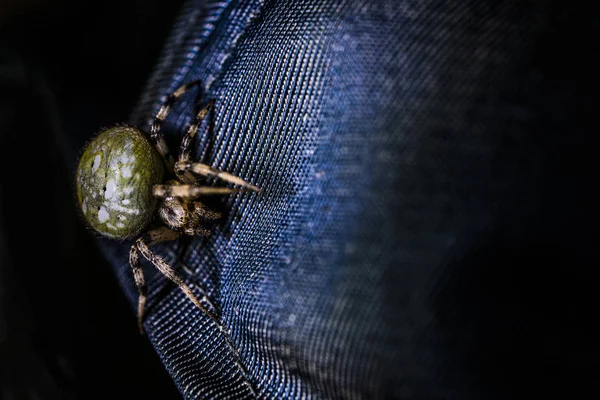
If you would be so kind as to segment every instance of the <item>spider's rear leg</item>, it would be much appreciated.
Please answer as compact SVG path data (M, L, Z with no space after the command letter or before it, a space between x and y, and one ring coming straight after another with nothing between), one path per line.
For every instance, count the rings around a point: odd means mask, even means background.
M168 265L161 257L150 250L149 246L164 241L173 240L179 236L179 233L165 227L161 227L151 231L139 238L133 246L130 254L139 251L145 259L152 263L162 274L178 286L185 295L206 315L210 318L218 325L220 329L223 329L215 316L205 308L173 268ZM145 298L137 305L142 308L141 312L138 312L138 322L141 332L143 332L143 307L145 302ZM139 262L136 254L134 258L138 264L137 268L141 271L139 267ZM137 269L132 265L134 271ZM136 277L136 284L139 282ZM140 300L142 297L140 291ZM143 282L143 274L142 276L142 284Z
M196 174L204 176L217 178L230 183L238 185L250 191L261 192L263 191L256 186L253 185L238 177L205 164L187 161L180 161L175 164L175 172L178 176L182 176L185 172L190 171Z
M160 228L149 232L140 238L138 240L130 249L129 259L130 265L133 271L134 279L139 292L138 303L138 327L142 335L143 333L143 319L144 311L147 295L147 288L145 282L143 271L140 264L138 256L138 241L148 241L148 246L161 242L175 240L180 234L167 228Z
M248 373L247 370L241 362L239 353L232 341L230 337L230 333L219 321L216 316L207 310L194 295L189 287L185 284L183 280L162 258L151 251L145 241L145 236L137 240L135 245L140 253L149 261L165 276L180 287L183 292L194 304L199 310L212 320L221 333L228 346L233 353L237 364L246 377ZM161 235L156 231L170 231L170 229L163 227L150 232L146 235ZM256 393L248 381L248 385L253 394L256 396ZM210 303L208 298L204 295L203 299Z

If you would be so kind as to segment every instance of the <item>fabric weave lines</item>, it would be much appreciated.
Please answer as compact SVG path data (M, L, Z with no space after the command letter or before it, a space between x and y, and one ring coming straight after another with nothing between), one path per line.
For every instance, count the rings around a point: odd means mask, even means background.
M500 135L509 131L515 139L530 121L505 105L506 84L515 76L515 60L530 49L529 37L538 28L526 2L358 1L190 1L185 5L130 123L147 127L166 95L185 82L200 78L205 84L204 98L216 99L212 131L206 124L200 129L194 158L234 174L264 189L263 195L242 194L207 202L228 213L210 238L183 239L154 248L181 273L200 299L204 290L239 354L239 358L229 349L223 333L174 286L146 265L150 288L145 330L185 398L252 398L251 386L260 398L409 398L414 391L432 398L462 398L470 384L468 376L439 367L439 363L453 357L462 339L444 335L437 312L447 278L444 266L463 256L466 248L500 216L494 199L501 195L511 199L525 179L513 166L525 164L525 172L536 170L535 158L498 147ZM187 124L193 119L195 93L189 93L176 106L163 127L171 150L176 149ZM108 254L133 305L138 299L127 260L128 244L102 242L103 250ZM506 161L498 169L497 158Z

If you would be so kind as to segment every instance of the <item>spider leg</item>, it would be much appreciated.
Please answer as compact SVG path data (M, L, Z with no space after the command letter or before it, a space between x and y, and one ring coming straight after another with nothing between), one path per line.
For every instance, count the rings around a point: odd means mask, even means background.
M175 164L175 172L179 177L186 172L190 171L196 174L204 176L217 178L227 182L241 186L249 191L262 192L261 189L247 182L240 178L226 172L217 169L205 164L187 161L180 161Z
M145 237L142 237L137 240L135 245L142 256L152 263L162 274L178 286L181 290L194 304L197 307L214 322L219 328L219 329L224 331L224 329L215 316L204 307L185 283L175 270L170 267L164 260L149 249L149 245L153 242L146 243ZM160 228L158 229L172 231L167 228Z
M199 111L195 119L191 123L186 134L182 139L180 147L179 160L189 160L190 152L190 145L196 134L200 123L206 116L214 104L214 100L210 100L208 104ZM184 183L192 184L196 183L196 179L192 173L188 171L184 171L176 176L179 180Z
M171 170L174 163L174 159L170 153L161 130L162 125L176 100L179 98L192 87L201 85L200 79L195 81L192 81L181 86L174 92L168 96L164 103L156 115L151 128L150 138L153 143L162 157L169 170Z
M154 185L153 190L153 195L158 198L166 198L170 197L194 199L203 195L223 195L248 191L248 189L242 188L227 188L190 185L187 184L183 185L170 185Z
M201 217L212 220L218 219L222 217L222 214L218 212L208 209L205 205L198 201L195 201L193 204L194 208L194 212L201 216Z
M179 275L159 256L152 252L148 247L143 237L136 241L137 248L144 258L151 262L158 270L170 280L179 286L183 292L194 304L202 312L211 319L223 335L223 337L231 351L232 351L236 360L236 363L244 375L248 376L248 371L242 363L240 359L240 355L233 343L230 337L230 333L218 320L214 315L206 309L194 295L190 289ZM166 230L174 232L167 228L160 228L156 230L149 232L148 235L152 236L154 232L161 230ZM254 390L248 380L248 385L253 394L256 395ZM209 300L205 297L207 301Z
M179 161L188 161L190 156L190 145L196 134L199 126L201 122L206 116L212 108L214 104L214 99L211 99L208 104L199 111L195 118L191 123L186 134L182 139L180 147Z
M134 279L139 292L138 303L138 327L141 335L143 332L143 318L147 294L147 289L143 272L139 261L137 243L130 248L129 259L130 265L133 271ZM160 228L149 232L138 240L148 240L150 245L152 245L161 242L173 240L180 236L178 233L167 228Z
M138 329L142 335L144 331L142 321L143 323L143 317L147 295L147 288L145 282L143 271L140 264L137 251L137 247L134 243L130 249L129 258L129 262L133 272L135 283L137 287L139 293L138 302L138 310L137 314L138 320Z

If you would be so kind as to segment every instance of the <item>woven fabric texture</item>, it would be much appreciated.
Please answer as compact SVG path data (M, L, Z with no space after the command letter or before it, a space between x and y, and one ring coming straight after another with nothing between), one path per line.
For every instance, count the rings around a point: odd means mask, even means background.
M457 311L465 304L502 293L466 285L458 277L462 268L489 271L487 261L466 261L502 226L510 239L519 235L537 201L535 175L542 166L536 135L538 118L528 105L536 101L529 89L537 84L527 62L544 17L536 2L424 1L235 0L186 2L130 122L147 130L162 101L181 84L201 78L203 99L216 99L211 121L200 128L193 158L239 176L265 190L262 195L240 194L206 201L226 215L209 238L192 237L154 247L179 272L198 297L206 295L227 332L222 332L151 265L144 264L150 288L144 329L185 398L377 398L429 398L460 399L498 394L492 372L480 368L470 342L481 335L489 339L484 348L500 352L502 322L481 332L470 328L471 319L486 319L486 312L474 310L467 318ZM163 127L170 147L175 150L195 112L196 90L178 101ZM138 297L126 256L131 243L101 242L134 308ZM481 271L481 287L495 279ZM226 344L230 340L238 354Z

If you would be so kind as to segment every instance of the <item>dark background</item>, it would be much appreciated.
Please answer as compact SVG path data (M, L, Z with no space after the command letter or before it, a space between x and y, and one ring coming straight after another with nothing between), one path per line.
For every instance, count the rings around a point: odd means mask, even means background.
M123 1L83 2L67 0L51 1L10 1L2 1L0 12L0 163L0 399L109 398L119 395L141 398L180 398L177 390L148 341L138 335L135 316L109 266L97 249L92 234L84 229L76 214L70 184L78 152L86 140L101 127L125 121L158 56L181 1Z
M111 270L76 215L70 185L77 153L87 139L101 127L126 120L151 70L181 1L107 1L95 3L71 1L4 1L0 10L0 313L0 398L78 398L104 398L118 394L138 398L179 398L178 392L147 340L139 338L134 314ZM540 216L530 221L527 237L493 236L458 265L467 280L450 281L451 294L445 303L450 329L465 321L478 321L469 328L473 341L469 354L460 354L472 368L472 376L482 376L480 384L507 376L506 393L575 396L595 387L598 377L597 282L598 194L598 111L597 91L599 19L592 10L548 1L548 26L538 41L531 62L541 69L539 103L552 117L538 130L550 147L542 149L547 170L540 172ZM500 305L495 295L502 295L512 301ZM504 322L505 330L494 330L499 317ZM484 272L477 268L483 263L491 267ZM479 365L487 365L489 370L479 372Z

